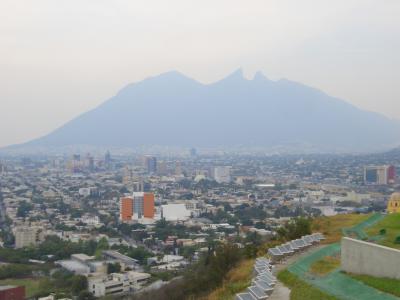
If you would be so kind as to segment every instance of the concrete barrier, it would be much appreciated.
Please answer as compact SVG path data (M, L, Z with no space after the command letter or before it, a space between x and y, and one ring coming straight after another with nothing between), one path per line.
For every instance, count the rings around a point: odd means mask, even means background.
M342 270L349 273L369 275L375 277L380 277L400 279L400 250L395 249L346 237L341 240L341 264Z

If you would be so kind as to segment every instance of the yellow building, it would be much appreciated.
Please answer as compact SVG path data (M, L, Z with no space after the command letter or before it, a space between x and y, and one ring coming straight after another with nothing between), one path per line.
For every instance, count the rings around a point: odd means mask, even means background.
M387 211L390 213L400 213L400 193L393 193L388 203Z

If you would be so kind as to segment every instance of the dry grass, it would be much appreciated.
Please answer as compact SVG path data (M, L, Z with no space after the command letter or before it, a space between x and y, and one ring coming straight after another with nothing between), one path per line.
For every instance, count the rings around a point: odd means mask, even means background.
M327 274L336 269L340 266L340 259L337 257L327 256L315 262L311 265L310 272L316 275L322 276Z
M324 234L326 238L323 242L323 244L328 244L340 241L342 234L342 228L352 227L363 221L364 221L370 217L370 214L366 215L354 214L341 214L336 216L326 217L319 217L313 220L312 229L314 231L320 232Z
M0 280L0 285L10 285L21 286L25 286L26 294L27 297L31 297L35 295L40 289L40 280L35 279L31 278L26 278L28 279L10 279Z
M215 290L206 297L201 298L201 300L231 300L235 294L240 292L246 289L250 285L254 263L254 260L250 259L242 262L235 268L228 273L227 277L222 286Z

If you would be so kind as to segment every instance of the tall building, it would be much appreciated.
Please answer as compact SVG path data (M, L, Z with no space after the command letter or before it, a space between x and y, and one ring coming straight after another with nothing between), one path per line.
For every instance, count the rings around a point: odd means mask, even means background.
M0 174L6 172L6 166L0 162Z
M176 161L175 166L175 175L177 176L181 176L183 172L182 173L182 169L181 162L180 161Z
M106 168L109 168L111 164L112 159L111 156L110 151L107 151L104 158L104 163Z
M128 185L132 184L133 180L133 174L132 170L129 166L125 166L123 174L123 183L124 185Z
M391 165L390 167L389 165L388 172L388 183L390 184L394 184L396 181L396 170L395 166Z
M45 236L43 228L39 227L32 227L22 226L14 229L15 241L15 249L38 245L39 244L44 241Z
M190 156L192 157L196 157L197 155L197 150L195 148L191 148L190 151Z
M120 200L120 220L123 221L131 221L133 216L133 198L131 197L122 197Z
M95 166L94 162L94 158L89 152L86 156L85 165L88 170L93 171Z
M393 193L388 203L387 211L390 213L400 213L400 193Z
M394 166L386 165L382 165L384 166L368 166L364 168L364 183L367 184L386 185L395 183L396 177L396 171Z
M231 180L231 167L229 166L220 166L218 167L214 167L213 172L213 178L219 183L229 183Z
M157 173L160 175L166 175L167 173L167 163L165 161L161 161L157 163Z
M144 218L148 218L153 219L155 211L154 204L154 194L152 193L138 192L134 192L131 197L124 197L120 199L120 220L125 221L138 220Z
M134 181L132 185L133 192L143 192L144 190L144 184L143 180L139 179L141 180Z
M157 158L153 156L147 155L143 157L143 163L144 167L148 173L153 174L151 173L156 173L157 169Z
M83 161L82 163L80 154L74 154L69 162L68 161L67 167L71 173L74 173L81 172L83 165Z

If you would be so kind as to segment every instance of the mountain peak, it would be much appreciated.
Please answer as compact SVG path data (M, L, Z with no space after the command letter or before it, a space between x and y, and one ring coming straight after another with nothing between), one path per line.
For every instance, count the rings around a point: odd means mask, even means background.
M245 79L243 75L243 71L242 68L239 68L237 69L225 78L226 79L241 79L241 80Z
M178 71L174 70L171 70L152 77L147 78L149 79L153 79L168 80L186 80L195 81L195 80ZM146 78L145 80L147 80Z
M263 71L257 71L254 76L253 79L255 81L268 81L268 78L261 72Z

